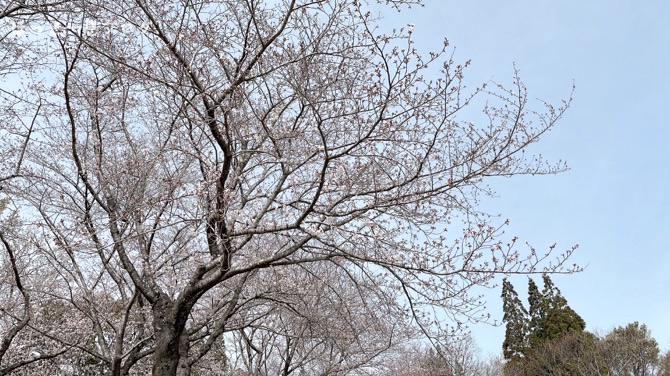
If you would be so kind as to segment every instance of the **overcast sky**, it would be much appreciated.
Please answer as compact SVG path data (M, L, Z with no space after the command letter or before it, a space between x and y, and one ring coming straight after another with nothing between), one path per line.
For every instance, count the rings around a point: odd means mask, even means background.
M567 160L571 170L555 176L525 177L489 181L500 197L485 201L486 209L512 221L508 231L530 242L540 250L554 243L565 249L578 242L580 247L573 260L587 269L576 275L552 277L572 308L586 320L588 330L603 332L634 321L646 324L663 350L670 350L670 188L670 0L588 0L537 0L477 1L428 0L426 6L398 16L391 11L384 15L386 25L415 24L414 34L421 48L438 47L445 36L456 48L456 60L472 59L472 67L466 75L466 82L475 85L491 79L506 83L511 82L514 62L532 97L552 101L569 96L574 79L576 86L573 105L557 127L531 150L546 157ZM479 325L472 329L484 354L500 352L505 329ZM488 293L490 312L499 320L502 316L500 289ZM512 281L520 294L526 294L527 277L512 277Z

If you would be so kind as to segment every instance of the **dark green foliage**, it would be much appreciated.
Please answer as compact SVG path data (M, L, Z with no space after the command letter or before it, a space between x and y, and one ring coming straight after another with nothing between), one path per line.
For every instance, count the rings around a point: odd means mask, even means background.
M543 275L544 288L540 291L533 279L528 280L528 297L529 309L526 311L511 283L504 278L502 292L504 316L503 320L506 324L506 335L503 344L503 355L508 361L504 367L504 375L556 375L665 376L670 376L670 353L660 357L658 345L645 325L636 322L617 328L602 338L585 331L585 322L568 304L561 292L553 283L548 275Z
M521 357L526 347L526 343L527 321L526 317L528 313L519 298L512 284L504 278L502 291L503 307L503 320L506 324L506 329L505 338L503 344L503 355L505 359L515 359Z
M585 322L574 310L567 305L567 301L562 295L559 289L555 286L547 274L543 275L544 288L540 294L534 282L529 278L529 287L530 323L528 340L531 347L536 346L545 341L559 338L567 333L577 333L582 332L585 328Z
M546 309L548 308L546 302L543 298L534 280L528 278L528 291L529 313L529 320L527 338L530 346L536 346L539 342L540 338L544 337L543 331L544 331L543 324L547 315Z
M584 335L585 322L568 304L559 289L555 287L548 275L543 275L544 288L541 292L533 280L529 278L528 287L528 293L529 311L525 309L511 283L504 278L502 293L504 315L503 320L506 324L506 333L503 345L503 356L510 361L506 367L509 374L516 374L520 369L527 370L530 366L534 367L529 374L544 374L541 369L555 369L552 362L557 362L563 364L561 374L570 374L571 370L569 363L565 360L576 353L587 352L596 352L589 350L593 339ZM561 340L570 334L569 339ZM552 346L556 347L557 352L552 350ZM559 357L553 356L561 353Z
M647 327L636 322L617 328L602 338L585 331L585 322L567 303L566 299L547 275L543 275L544 288L540 291L533 279L528 280L528 294L529 310L525 309L512 285L507 279L503 279L502 294L504 315L503 320L506 324L506 333L503 348L503 357L509 361L505 362L503 373L507 376L577 375L614 376L670 376L670 352L660 357L658 345L651 335Z

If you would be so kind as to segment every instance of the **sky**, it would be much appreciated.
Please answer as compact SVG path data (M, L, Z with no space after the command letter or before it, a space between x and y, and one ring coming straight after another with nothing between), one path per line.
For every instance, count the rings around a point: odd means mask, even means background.
M567 161L571 170L557 175L488 180L498 196L482 202L482 209L511 220L507 230L542 250L555 243L560 250L579 243L579 249L571 260L586 268L579 274L551 276L553 281L567 299L569 305L587 322L587 330L603 333L635 321L646 324L662 350L670 350L670 149L670 3L666 0L557 0L473 0L469 1L427 0L424 7L401 13L384 12L384 26L413 24L418 47L424 49L437 48L446 36L454 47L456 60L472 60L472 67L466 72L465 81L472 86L491 80L510 83L516 65L531 97L554 102L570 95L573 82L576 86L572 106L556 127L530 150L550 159ZM500 353L505 328L479 324L471 328L483 355ZM500 287L485 292L493 318L502 318ZM527 276L514 276L509 278L520 294L526 294ZM541 287L541 277L534 278Z
M565 159L570 167L570 171L556 175L488 180L498 196L482 202L482 209L510 220L508 231L542 250L557 242L557 249L567 249L578 243L580 248L570 260L586 268L580 274L551 276L573 309L586 321L588 330L605 333L613 328L637 321L647 325L663 350L670 350L670 180L670 3L666 0L431 0L426 0L426 6L398 14L390 11L384 14L384 26L415 24L413 34L420 49L439 49L445 36L455 48L455 60L472 60L472 66L466 71L465 82L472 87L490 80L510 83L515 65L532 97L554 102L569 96L574 82L576 86L572 106L556 127L530 150L551 159ZM483 324L472 326L474 337L484 354L499 354L505 329ZM499 287L485 292L492 318L502 319L501 291ZM527 277L514 275L510 279L521 295L526 291Z

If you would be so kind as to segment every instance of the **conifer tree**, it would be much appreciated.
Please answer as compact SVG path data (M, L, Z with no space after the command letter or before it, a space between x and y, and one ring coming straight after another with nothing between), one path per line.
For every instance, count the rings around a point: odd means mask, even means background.
M502 295L504 316L502 321L506 323L506 328L505 339L503 343L503 355L505 359L519 359L522 355L526 348L527 326L527 312L513 286L506 278L503 281Z
M559 289L555 287L549 276L545 274L543 277L544 287L541 293L533 280L529 278L529 308L530 320L528 336L528 341L531 347L535 347L545 341L559 338L568 333L577 333L582 332L585 328L585 322L572 308L568 306L566 298L562 294Z
M529 310L524 307L513 286L507 279L503 280L502 294L504 315L503 320L506 324L506 334L503 346L503 354L506 359L518 358L523 356L527 351L537 347L545 341L559 338L568 333L581 333L585 328L585 322L567 303L566 299L554 284L546 273L543 277L544 288L540 291L537 285L532 279L528 279L528 294Z
M510 282L504 279L502 293L504 315L503 320L506 324L506 333L503 345L503 356L510 361L505 364L504 375L572 375L584 371L578 362L572 362L579 357L585 358L586 354L590 355L588 366L595 365L595 373L602 369L602 362L595 350L594 336L584 331L585 325L584 321L573 309L568 306L567 301L558 288L555 287L549 276L545 274L543 278L544 287L541 291L531 278L528 282L528 299L529 307L527 311Z
M536 339L544 337L543 331L544 327L543 322L546 317L546 302L533 279L529 278L528 281L528 297L529 309L528 330L527 334L530 346L534 346L538 344Z

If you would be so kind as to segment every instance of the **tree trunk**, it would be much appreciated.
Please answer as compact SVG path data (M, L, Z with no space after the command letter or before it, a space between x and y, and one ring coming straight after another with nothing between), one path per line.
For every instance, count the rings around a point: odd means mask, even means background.
M156 345L153 360L152 376L187 376L191 373L188 364L188 339L185 330L185 326L188 316L188 309L182 305L177 304L166 296L161 296L157 302L152 305L154 334Z
M121 361L118 357L114 357L110 363L110 372L111 376L121 376L122 372L121 370L122 366Z

